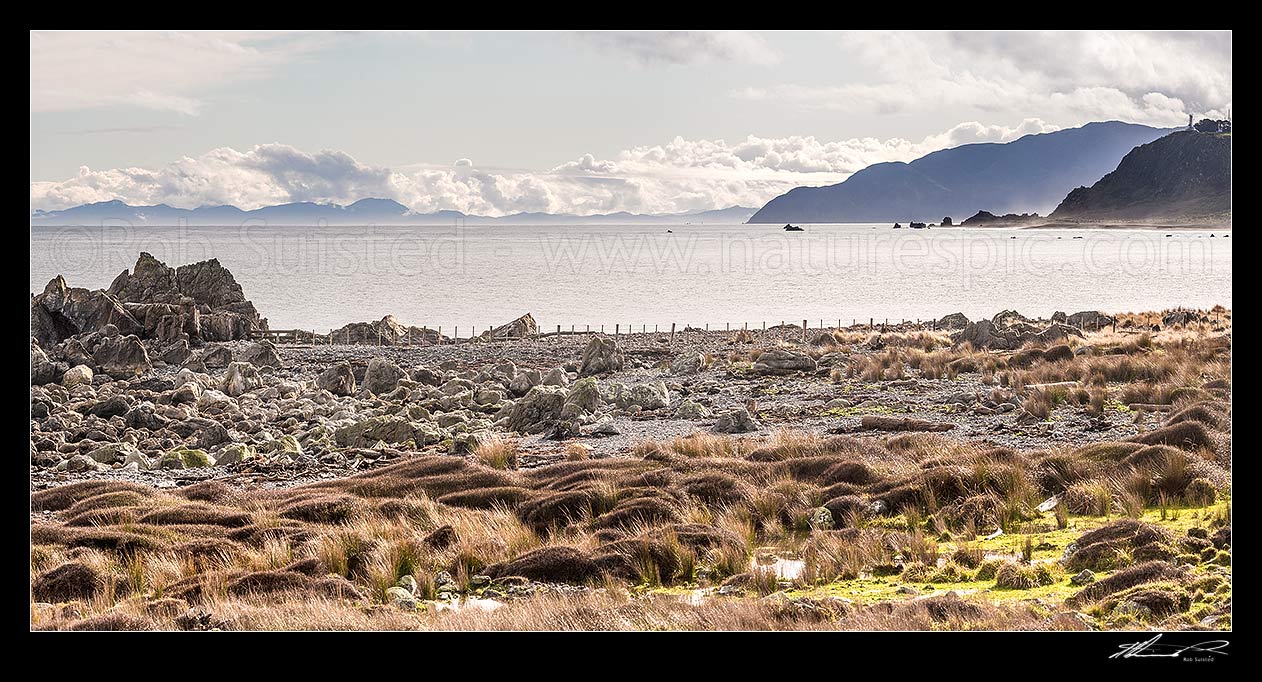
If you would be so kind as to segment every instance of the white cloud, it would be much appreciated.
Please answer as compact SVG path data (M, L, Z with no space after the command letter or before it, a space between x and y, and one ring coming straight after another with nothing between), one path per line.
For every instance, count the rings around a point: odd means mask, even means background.
M1056 129L1040 119L1028 119L1012 127L967 122L921 140L861 138L828 142L809 136L769 138L750 135L739 141L674 139L666 144L636 147L622 151L613 159L597 159L590 153L542 172L479 169L470 159L458 159L452 166L387 168L367 165L340 151L308 153L282 143L258 145L246 151L219 148L197 157L185 157L158 169L124 168L101 170L81 169L75 177L59 182L32 182L31 207L52 210L88 203L118 199L134 205L164 203L179 207L230 204L246 208L295 201L349 203L365 197L393 198L421 213L450 208L479 215L502 215L525 211L585 214L615 212L671 213L741 205L755 207L796 186L836 184L855 171L877 162L910 160L935 150L975 142L998 142Z
M339 40L339 35L296 32L68 31L34 32L30 33L31 112L69 111L111 106L125 106L195 115L204 107L207 91L218 86L267 75L302 54L325 48Z
M748 31L580 31L575 33L578 38L605 51L627 55L644 64L680 64L722 62L735 62L767 66L778 63L783 56L759 35Z
M767 88L744 88L731 93L736 98L771 101L806 108L856 112L892 113L930 108L967 107L989 112L1036 112L1045 119L1062 122L1115 119L1158 125L1173 125L1185 122L1187 114L1218 115L1231 106L1231 32L1041 32L844 32L837 37L840 48L864 67L867 79L836 86L807 86L788 84Z

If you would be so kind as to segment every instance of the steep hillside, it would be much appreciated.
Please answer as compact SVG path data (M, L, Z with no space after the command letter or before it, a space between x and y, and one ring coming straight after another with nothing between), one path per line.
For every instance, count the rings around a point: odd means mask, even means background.
M1070 192L1051 215L1053 219L1091 220L1095 219L1158 220L1182 221L1226 216L1229 220L1231 209L1231 134L1202 133L1193 131L1181 131L1136 148L1124 157L1115 170L1090 187L1080 187Z
M750 223L936 221L944 215L971 215L983 208L998 213L1048 212L1074 187L1094 182L1111 170L1129 150L1167 134L1168 130L1118 122L1101 122L1045 134L1029 135L1008 143L973 144L935 152L909 163L880 163L861 170L842 183L825 187L797 188L772 200L750 219Z

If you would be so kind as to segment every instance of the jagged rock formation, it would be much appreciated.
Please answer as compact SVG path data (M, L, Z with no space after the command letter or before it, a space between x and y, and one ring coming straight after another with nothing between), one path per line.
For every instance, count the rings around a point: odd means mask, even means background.
M537 336L539 332L538 326L530 312L508 323L482 333L480 336L484 338L488 336L492 339L519 339Z
M1011 213L998 216L985 210L979 210L976 214L964 220L960 225L965 227L1021 225L1040 221L1044 219L1038 213L1025 213L1021 214Z
M380 320L373 322L357 322L348 324L331 332L331 342L338 344L362 344L391 346L411 344L431 344L443 342L447 337L434 330L423 327L407 326L399 323L393 315L387 315Z
M230 272L215 259L172 268L147 253L141 253L133 270L121 272L106 291L70 287L60 275L51 280L43 292L32 299L31 333L45 348L71 337L100 330L112 324L122 334L168 342L183 340L194 344L242 339L267 328L267 322L258 313Z
M1045 327L1026 318L1015 311L1003 311L990 320L984 319L968 323L962 330L952 335L953 344L969 343L976 349L1012 350L1017 349L1030 341L1049 345L1063 340L1071 336L1083 337L1083 333L1077 328L1053 321Z

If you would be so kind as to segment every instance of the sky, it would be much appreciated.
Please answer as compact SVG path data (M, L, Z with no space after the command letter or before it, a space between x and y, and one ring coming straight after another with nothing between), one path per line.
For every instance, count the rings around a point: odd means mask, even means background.
M230 204L246 209L291 201L349 203L368 196L394 199L421 213L450 208L472 214L503 215L524 211L587 214L616 212L675 213L742 205L756 207L795 186L834 184L873 162L912 160L934 150L976 142L1000 142L1106 119L1162 126L1186 125L1188 115L1226 117L1231 109L1232 32L774 32L742 31L520 32L35 32L31 33L31 208L50 210L107 200L184 207Z

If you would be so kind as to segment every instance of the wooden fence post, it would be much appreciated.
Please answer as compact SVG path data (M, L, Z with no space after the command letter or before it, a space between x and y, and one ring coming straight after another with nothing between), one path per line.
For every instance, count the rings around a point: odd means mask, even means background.
M802 342L805 343L807 338L807 323L808 321L804 319L803 321L802 338ZM822 322L821 325L822 328Z
M676 324L672 322L671 328L670 341L670 345L674 346L673 345L674 341Z

